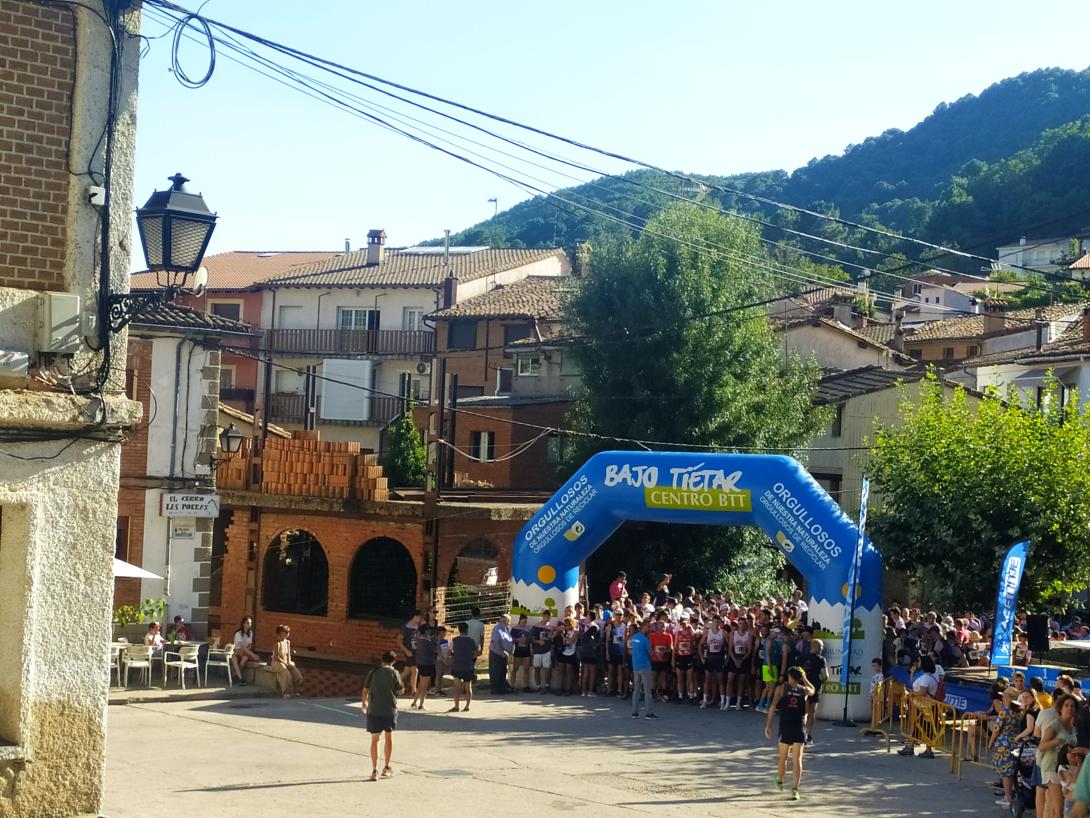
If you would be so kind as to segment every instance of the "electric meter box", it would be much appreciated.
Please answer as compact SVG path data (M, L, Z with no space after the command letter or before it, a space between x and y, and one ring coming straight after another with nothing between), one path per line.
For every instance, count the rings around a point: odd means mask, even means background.
M78 295L64 293L47 292L39 294L37 351L41 353L62 354L74 354L79 350L81 343L80 299Z

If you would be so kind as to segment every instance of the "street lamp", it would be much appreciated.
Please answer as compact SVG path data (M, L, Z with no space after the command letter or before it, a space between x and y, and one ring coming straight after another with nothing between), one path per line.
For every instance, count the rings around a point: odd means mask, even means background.
M137 225L148 271L154 271L159 289L152 293L118 294L110 298L110 330L117 333L142 309L155 303L172 301L176 294L185 288L190 275L198 271L215 226L217 216L209 210L202 196L185 190L185 183L190 181L180 173L168 178L173 183L169 189L154 192L142 208L136 211Z
M232 459L232 457L240 451L245 436L232 423L220 433L219 437L220 447L222 451L226 452L227 456L217 458L214 453L211 456L211 465L214 470L220 465Z

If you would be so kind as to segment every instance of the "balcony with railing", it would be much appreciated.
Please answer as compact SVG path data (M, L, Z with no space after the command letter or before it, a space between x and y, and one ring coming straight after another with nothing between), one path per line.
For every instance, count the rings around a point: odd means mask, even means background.
M382 355L399 356L432 355L435 348L435 335L430 331L374 330L342 329L273 329L265 331L265 342L268 349L277 353L290 353L336 355Z
M228 388L221 387L220 392L220 401L234 406L241 409L246 412L252 413L254 409L255 393L255 389L247 389L230 387Z
M316 425L365 426L384 426L400 414L406 404L404 399L388 396L370 396L361 398L361 413L367 419L334 419L321 417L321 397L314 398L314 420ZM277 423L294 424L306 424L308 409L306 395L294 393L274 393L270 395L270 420Z

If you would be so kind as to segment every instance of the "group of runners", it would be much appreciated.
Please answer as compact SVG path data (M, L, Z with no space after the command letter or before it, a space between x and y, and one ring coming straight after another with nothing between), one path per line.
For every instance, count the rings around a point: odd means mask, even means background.
M799 799L804 747L812 743L815 713L828 673L820 641L807 621L807 607L797 590L791 599L764 599L740 605L729 592L698 596L691 587L679 595L668 592L668 574L655 591L635 600L628 597L623 573L610 587L611 602L587 607L582 604L567 607L558 618L546 609L533 616L523 613L513 622L505 615L495 626L491 640L490 672L501 659L499 676L491 674L491 693L535 690L541 694L632 697L633 717L640 717L640 695L644 695L644 718L655 719L654 703L688 704L703 710L736 711L749 709L767 715L766 733L771 737L774 717L779 714L779 754L775 785L784 789L789 760L792 766L791 797ZM378 733L387 734L386 759L389 764L390 736L397 722L392 699L403 687L413 694L412 708L420 710L434 681L444 678L442 629L429 628L423 611L403 627L403 657L384 656L384 667L392 668L395 658L404 662L400 680L386 674L367 679L363 704L371 704L367 727L372 733L373 778L378 778ZM461 623L448 652L453 664L466 664L474 655L472 649L483 652L483 628L475 612L469 623ZM465 691L468 706L472 680L459 666L453 675L455 696ZM373 721L376 687L385 703Z

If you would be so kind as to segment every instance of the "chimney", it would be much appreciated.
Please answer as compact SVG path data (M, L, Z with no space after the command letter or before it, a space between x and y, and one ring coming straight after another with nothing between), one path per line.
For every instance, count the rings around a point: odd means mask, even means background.
M1035 326L1036 330L1035 349L1039 352L1042 348L1044 340L1044 335L1047 324L1044 317L1044 308L1037 308L1035 312ZM1085 339L1086 337L1086 317L1084 314L1083 323L1083 333Z
M458 292L458 279L453 275L453 271L450 271L443 285L442 308L446 309L452 306L457 302Z
M1026 238L1024 235L1020 237L1019 246L1024 246L1026 243Z
M367 249L367 266L374 266L382 264L384 258L386 235L383 229L373 229L368 232L367 237L368 244Z
M895 327L893 336L889 346L897 352L904 353L905 337L902 325L904 314L902 311L897 311L894 315Z
M853 299L850 294L835 294L833 298L833 314L834 320L847 327L851 327L852 323L852 315Z
M1082 316L1082 336L1084 340L1090 340L1090 308L1084 308Z
M347 255L350 251L350 239L346 237L344 241L344 251Z
M1007 303L1001 300L988 298L983 301L983 334L986 336L1002 331L1006 323L1006 311Z

